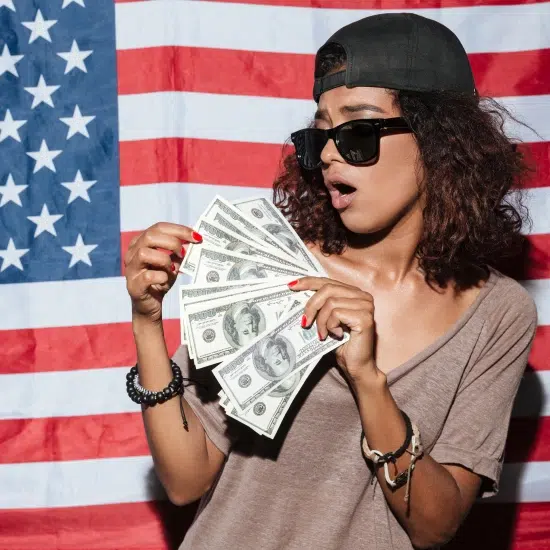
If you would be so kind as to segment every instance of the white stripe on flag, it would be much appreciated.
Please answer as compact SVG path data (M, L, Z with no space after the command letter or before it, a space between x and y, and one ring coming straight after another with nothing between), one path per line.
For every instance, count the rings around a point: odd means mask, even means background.
M169 1L116 3L116 41L118 50L168 45L307 54L312 54L339 28L363 17L390 10L364 10L303 8L216 2ZM550 8L549 2L531 4L408 10L396 10L413 12L440 21L455 32L469 53L484 52L506 52L530 50L550 47L550 34L547 24ZM143 28L143 21L147 21L147 32Z
M24 463L0 465L0 509L69 507L131 502L137 502L166 499L165 493L154 472L152 458L147 456L73 461ZM550 500L550 464L547 462L505 463L501 480L501 493L491 501L508 502L541 502Z
M134 185L121 187L121 232L144 230L151 225L160 221L164 221L191 226L195 224L210 202L217 194L230 201L242 198L250 198L258 196L263 196L271 200L272 196L272 188L262 188L185 183L163 183L159 184ZM242 170L247 170L245 165Z
M120 141L129 141L181 137L244 142L282 144L288 141L292 131L307 126L313 117L317 104L312 100L187 92L156 92L152 93L119 96L119 113ZM550 95L499 98L500 102L511 110L512 114L522 122L532 127L539 135L521 125L508 121L505 131L511 136L530 142L550 141Z
M70 281L5 284L0 287L0 298L4 311L9 311L10 315L0 316L0 330L58 327L125 322L131 322L131 308L124 277ZM550 325L550 279L529 280L522 283L530 293L537 305L539 325ZM179 308L176 291L172 289L164 300L163 313L165 319L179 319ZM98 296L101 296L101 307L98 306Z
M2 375L2 389L3 396L0 402L0 420L15 419L61 417L95 415L135 412L141 411L140 406L131 401L126 393L125 378L130 366L98 369L22 374L10 374ZM519 390L514 410L514 417L550 416L550 371L526 372ZM52 399L51 395L59 395L59 388L71 388L71 399Z
M505 464L503 470L500 482L500 491L496 496L484 501L489 503L494 502L506 502L510 503L519 502L546 502L550 501L550 462L527 462L525 463L515 463Z
M126 375L131 367L129 366L83 370L2 375L2 383L3 393L6 398L0 405L0 420L13 419L40 418L97 415L136 412L141 412L141 407L130 399L126 392ZM71 388L71 399L52 399L52 396L59 396L61 388Z
M272 188L263 188L186 183L160 183L156 184L133 185L121 187L121 232L140 231L159 221L166 221L191 226L196 223L200 215L215 196L219 195L230 201L240 198L262 196L272 200ZM525 227L524 233L537 234L550 234L550 187L530 188L524 194L525 204L529 210L532 221L532 227Z
M148 456L56 462L43 462L0 465L0 509L69 507L146 501L165 499L165 493L153 472L152 458Z

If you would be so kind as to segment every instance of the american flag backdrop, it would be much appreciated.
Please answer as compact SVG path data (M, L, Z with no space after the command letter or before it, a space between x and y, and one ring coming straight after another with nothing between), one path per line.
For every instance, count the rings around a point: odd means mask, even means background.
M139 409L125 394L125 374L136 360L121 258L132 236L161 219L191 225L216 193L228 198L268 195L281 158L281 146L293 130L308 124L316 106L311 98L314 52L332 33L345 24L378 11L412 11L442 21L458 35L469 54L480 93L496 97L535 132L510 121L506 131L524 140L539 166L529 185L528 202L533 222L529 231L530 263L521 280L537 303L540 326L514 412L499 497L476 505L459 538L465 548L550 549L550 359L550 6L550 2L497 0L293 0L220 1L0 0L0 550L144 550L176 547L191 517L192 507L178 508L167 503L153 472ZM171 352L179 343L178 307L174 290L165 303L166 333Z

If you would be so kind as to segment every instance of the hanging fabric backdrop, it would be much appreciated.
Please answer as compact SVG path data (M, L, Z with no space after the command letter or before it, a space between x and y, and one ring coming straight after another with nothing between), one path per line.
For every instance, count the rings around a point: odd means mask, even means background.
M539 163L539 171L529 184L528 202L533 222L529 235L531 264L520 277L538 305L540 327L514 412L499 498L476 505L458 540L478 529L477 544L465 543L467 548L550 549L550 409L546 399L550 384L550 191L550 3L523 0L258 0L254 2L63 0L0 0L0 550L165 549L177 547L195 507L177 508L167 502L154 475L138 408L125 394L125 375L135 358L121 258L132 236L161 219L191 225L216 193L230 200L253 195L268 195L281 158L281 146L292 130L307 124L315 110L311 95L314 51L338 28L363 16L391 9L411 10L443 22L459 36L469 54L480 93L498 98L537 133L510 122L506 131L523 139ZM179 323L174 291L166 302L166 332L171 352L179 343Z

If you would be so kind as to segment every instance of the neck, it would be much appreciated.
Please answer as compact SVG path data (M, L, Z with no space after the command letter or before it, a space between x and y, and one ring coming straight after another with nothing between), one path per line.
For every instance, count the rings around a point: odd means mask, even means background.
M348 233L348 246L344 252L343 257L359 269L366 269L371 277L387 284L398 284L411 277L417 278L421 274L416 253L417 246L422 235L423 223L421 210L415 208L403 216L393 225L381 231L367 234Z

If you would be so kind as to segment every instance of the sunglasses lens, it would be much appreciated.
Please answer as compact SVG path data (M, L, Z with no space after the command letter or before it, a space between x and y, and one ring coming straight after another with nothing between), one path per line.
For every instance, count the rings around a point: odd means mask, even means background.
M352 121L347 125L340 128L337 139L338 148L343 157L348 161L352 163L364 163L373 159L377 153L377 138L374 126L368 122L360 121Z
M307 128L296 132L292 134L292 140L295 146L297 158L300 164L304 169L311 170L317 168L321 163L320 155L327 141L326 133L321 130L313 128Z

